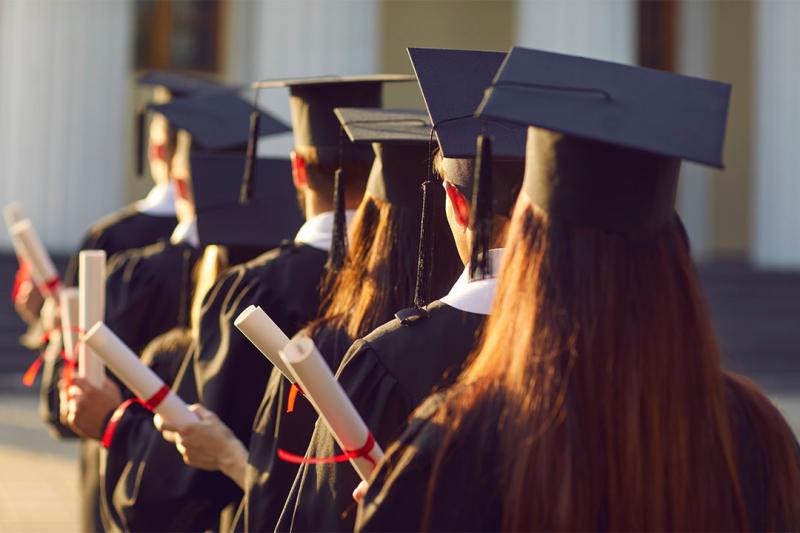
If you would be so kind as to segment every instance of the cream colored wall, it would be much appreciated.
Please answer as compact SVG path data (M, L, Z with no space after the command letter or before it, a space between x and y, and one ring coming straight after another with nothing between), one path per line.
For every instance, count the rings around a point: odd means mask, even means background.
M426 47L507 51L514 43L513 24L516 6L513 0L498 0L486 2L470 0L451 0L439 1L417 0L382 0L380 4L380 68L386 72L413 73L406 49L410 47ZM400 84L386 89L385 106L424 108L416 83Z

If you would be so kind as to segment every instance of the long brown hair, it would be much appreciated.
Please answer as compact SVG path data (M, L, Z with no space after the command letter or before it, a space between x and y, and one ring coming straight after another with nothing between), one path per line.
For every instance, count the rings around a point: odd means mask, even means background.
M435 510L430 505L449 450L465 435L501 433L494 445L502 484L502 527L512 530L654 530L749 529L749 524L726 393L728 379L720 366L720 353L699 282L677 221L645 241L629 240L594 230L554 224L521 193L513 218L497 294L481 345L434 419L448 429L434 461L424 525ZM774 527L797 525L800 478L790 430L759 392L736 381L736 387L751 409L770 484L769 504Z
M311 326L312 331L321 323L331 324L344 330L354 339L364 336L378 326L392 319L395 312L412 305L416 277L420 227L420 210L401 207L366 194L353 219L347 258L343 269L328 279L320 319ZM444 216L444 209L436 209L431 226L437 249L431 280L432 294L442 295L455 280L462 265L459 259ZM444 205L443 192L439 186L434 194L439 205Z

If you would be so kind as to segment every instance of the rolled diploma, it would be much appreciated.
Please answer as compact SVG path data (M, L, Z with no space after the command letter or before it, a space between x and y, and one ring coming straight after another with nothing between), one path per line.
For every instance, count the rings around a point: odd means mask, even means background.
M50 256L32 225L29 219L24 219L15 223L11 228L12 239L16 239L22 247L25 252L24 259L28 262L31 269L42 282L40 289L47 295L56 295L58 289L54 284L59 278L58 273Z
M26 266L31 279L32 279L38 288L44 285L44 280L40 277L39 272L32 268L31 265L30 255L25 248L24 244L20 238L12 233L11 236L11 242L18 260L20 264L24 263Z
M17 222L21 221L24 217L22 211L22 207L20 202L15 201L5 206L3 211L4 215L5 223L9 229Z
M274 366L278 368L285 377L294 383L295 379L286 365L280 357L280 351L291 341L284 333L260 307L250 305L235 319L234 324L245 336Z
M159 391L165 384L153 371L144 364L140 360L104 323L98 322L83 337L84 343L89 345L95 353L99 355L112 370L138 398L146 401ZM179 427L198 422L197 416L190 411L186 403L171 390L164 399L154 410L168 422Z
M105 252L101 250L87 250L79 252L79 330L83 332L96 323L104 320L106 276L105 270L106 258ZM78 375L87 379L96 387L102 387L105 377L104 365L102 361L93 350L84 343L80 343L78 356L79 362Z
M351 451L360 449L366 444L370 431L318 351L313 341L305 336L293 339L280 353L282 358L303 390L304 395L310 400L342 449ZM367 482L374 465L363 457L349 459L363 481ZM383 452L377 442L368 455L377 464L383 457Z
M78 337L76 329L78 328L79 320L79 290L73 287L69 287L62 290L60 294L60 310L62 329L62 335L64 342L64 350L67 357L72 361L76 356L75 347Z

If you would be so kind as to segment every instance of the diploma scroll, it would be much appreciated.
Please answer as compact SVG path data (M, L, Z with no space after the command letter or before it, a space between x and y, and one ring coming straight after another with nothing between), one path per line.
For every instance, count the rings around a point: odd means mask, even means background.
M135 395L146 403L164 389L165 384L153 371L140 361L136 354L109 329L102 322L98 322L84 335L84 343L90 346L94 352L100 356L111 369ZM169 391L160 402L156 402L149 406L169 423L179 427L198 422L197 416L190 411L186 403L173 392Z
M79 252L79 320L78 324L80 331L85 331L94 324L104 320L105 309L106 253L101 250L87 250ZM80 376L85 378L96 387L101 387L106 377L102 360L86 343L80 343L78 356L79 364L78 371Z
M383 457L383 452L378 444L374 442L372 434L318 351L313 341L305 336L292 340L281 352L281 356L299 384L342 449L350 456L349 460L363 481L367 481L373 468Z
M48 296L57 296L60 286L60 280L54 264L50 256L32 225L29 219L23 219L12 225L11 230L12 241L15 247L21 247L22 257L29 265L35 280L41 280L39 287L42 293Z
M3 213L6 225L9 229L16 223L22 220L24 217L22 210L22 206L20 202L12 202L4 207Z
M70 361L74 361L77 355L75 348L79 337L78 333L79 329L79 290L73 287L69 287L62 290L60 294L60 310L63 342L65 354Z
M291 341L284 333L260 307L251 305L239 314L233 323L257 349L288 379L294 384L295 380L288 368L280 356L280 351Z

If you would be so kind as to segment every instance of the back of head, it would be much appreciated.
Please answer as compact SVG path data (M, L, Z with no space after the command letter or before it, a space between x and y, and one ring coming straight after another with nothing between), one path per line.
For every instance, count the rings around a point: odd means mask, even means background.
M354 339L365 335L376 327L390 320L396 312L412 305L416 280L422 206L420 186L429 174L427 148L425 144L414 144L403 146L377 144L373 145L377 156L367 186L367 192L352 222L347 260L341 271L328 281L330 289L323 304L323 320L332 321L344 329ZM444 294L456 278L460 263L442 210L435 210L430 231L437 244L437 255L430 272L434 294ZM444 204L443 191L439 186L433 193L432 202Z
M469 434L497 431L498 419L503 428L497 453L504 492L502 513L505 529L747 530L753 504L782 512L777 524L794 524L797 519L798 461L788 451L786 431L768 421L759 428L766 465L784 480L761 502L744 501L739 444L731 427L731 406L727 397L719 350L704 297L673 205L678 163L670 158L547 132L531 131L524 186L511 223L497 294L480 348L459 380L461 384L437 416L450 428L437 456L431 491L450 447Z

